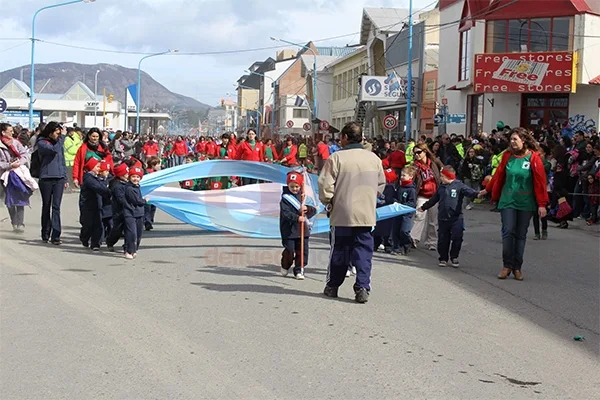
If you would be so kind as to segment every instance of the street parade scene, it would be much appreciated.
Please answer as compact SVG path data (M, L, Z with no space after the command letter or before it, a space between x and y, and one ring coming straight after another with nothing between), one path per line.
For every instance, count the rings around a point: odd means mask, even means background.
M1 1L6 27L0 35L0 248L0 398L10 400L101 399L598 399L600 390L600 51L600 1L590 0L516 0L433 0L265 3L224 0L215 2L84 0L24 0L19 2Z

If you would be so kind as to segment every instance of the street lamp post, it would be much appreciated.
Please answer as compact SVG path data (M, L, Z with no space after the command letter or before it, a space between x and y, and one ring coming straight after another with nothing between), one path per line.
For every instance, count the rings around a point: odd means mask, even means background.
M313 69L313 110L314 118L317 119L317 55L313 49L307 46L272 37L270 39L274 41L279 41L285 43L303 48L313 53L314 58Z
M271 85L273 89L272 94L272 102L271 125L271 135L274 135L275 131L275 122L274 118L275 112L275 89L276 85L279 81L274 79L273 78L263 74L248 70L245 70L244 72L260 76L264 78L270 79L272 81L272 85Z
M35 34L35 24L37 16L40 12L49 9L83 2L84 3L91 3L96 0L72 0L65 2L59 3L43 7L37 10L33 16L32 21L31 48L31 62L30 69L31 67L30 80L29 107L29 129L33 131L33 106L35 90L34 86L35 78L35 41L36 43Z
M96 103L97 101L97 95L98 79L98 75L100 72L100 70L97 70L95 75L95 79L94 94L95 95L94 102L94 127L97 127L97 111L98 107Z
M141 99L141 64L145 59L149 58L163 55L171 53L175 53L179 50L168 50L166 51L145 56L141 59L138 64L138 77L137 88L136 93L137 91L136 118L136 134L140 135L140 121Z
M257 114L257 132L257 136L260 136L260 124L263 117L262 113L258 110L258 105L257 103L257 108L256 110L252 110L250 111L255 111ZM248 86L240 85L237 87L244 89L253 90L257 90ZM258 115L260 115L260 118L258 118Z

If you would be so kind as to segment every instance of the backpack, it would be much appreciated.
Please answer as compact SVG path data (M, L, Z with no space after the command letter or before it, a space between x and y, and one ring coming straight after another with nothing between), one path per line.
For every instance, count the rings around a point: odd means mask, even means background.
M33 178L38 178L39 180L41 169L41 162L37 148L32 154L31 157L30 168L29 166L30 173Z

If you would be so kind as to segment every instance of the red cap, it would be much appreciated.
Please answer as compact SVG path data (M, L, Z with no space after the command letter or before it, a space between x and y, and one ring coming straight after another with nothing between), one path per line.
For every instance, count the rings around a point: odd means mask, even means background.
M302 174L294 171L293 171L289 173L288 172L286 181L288 185L292 182L296 183L302 187L304 182L304 178Z
M114 176L118 178L123 177L129 173L129 171L127 166L124 162L120 164L113 168Z
M392 184L397 181L398 177L396 173L393 169L389 168L385 170L384 171L384 172L387 184Z
M104 160L102 160L100 164L100 172L106 172L110 170L110 166L109 163Z
M89 171L93 170L100 162L101 161L93 157L92 157L86 162L85 167L85 169Z
M143 169L143 166L141 162L142 161L136 160L134 164L133 163L132 168L136 168Z
M141 177L145 176L144 175L142 168L136 167L132 167L129 172L129 176L136 175Z

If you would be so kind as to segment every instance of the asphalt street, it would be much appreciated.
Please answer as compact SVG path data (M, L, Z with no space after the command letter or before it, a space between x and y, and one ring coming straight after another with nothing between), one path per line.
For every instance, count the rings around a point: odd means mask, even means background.
M374 260L372 297L366 305L354 303L351 282L345 282L336 301L322 296L329 249L326 237L312 237L310 263L305 282L279 276L280 245L277 240L255 240L227 234L210 233L180 223L159 211L155 230L144 236L138 258L133 262L105 250L95 255L78 243L78 195L66 195L63 204L64 245L57 247L39 241L40 199L36 193L31 208L26 210L26 233L13 234L5 207L0 210L0 391L1 400L106 399L381 399L596 399L600 397L599 347L600 343L600 253L598 229L583 227L579 220L568 231L551 228L548 241L527 242L523 282L495 278L501 267L500 218L482 205L466 213L466 230L460 270L437 267L437 253L419 250L404 258L377 253Z

